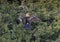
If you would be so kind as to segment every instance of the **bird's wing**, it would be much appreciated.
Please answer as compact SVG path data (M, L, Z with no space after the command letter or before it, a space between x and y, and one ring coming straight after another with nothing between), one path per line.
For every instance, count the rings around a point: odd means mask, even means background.
M18 20L21 22L23 22L23 17L19 17Z
M39 18L37 16L33 16L29 18L29 21L39 21Z

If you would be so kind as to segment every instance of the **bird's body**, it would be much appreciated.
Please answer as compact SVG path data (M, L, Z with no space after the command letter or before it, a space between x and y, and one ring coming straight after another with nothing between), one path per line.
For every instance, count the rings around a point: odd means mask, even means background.
M32 24L31 26L32 22L38 22L39 20L39 18L38 17L34 15L35 16L30 15L30 13L27 13L25 17L21 18L22 17L19 17L19 21L23 23L24 23L24 28L31 28Z

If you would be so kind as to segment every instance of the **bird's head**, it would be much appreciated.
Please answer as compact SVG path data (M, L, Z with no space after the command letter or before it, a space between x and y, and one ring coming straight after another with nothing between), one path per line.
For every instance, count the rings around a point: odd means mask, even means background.
M26 17L30 17L32 15L30 13L26 13Z

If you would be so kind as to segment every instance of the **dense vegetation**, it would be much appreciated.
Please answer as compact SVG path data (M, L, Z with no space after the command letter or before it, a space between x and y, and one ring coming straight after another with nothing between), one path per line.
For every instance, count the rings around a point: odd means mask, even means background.
M38 42L60 42L60 0L26 0L23 7L25 8L20 7L21 5L21 1L23 0L0 0L0 42L35 42L33 41ZM34 25L36 24L32 25L32 28L31 26L32 29L29 29L27 30L23 28L24 24L23 23L19 23L18 25L17 21L18 15L20 15L25 16L25 15L27 11L33 14L34 15L38 16L41 21L37 24L39 25Z

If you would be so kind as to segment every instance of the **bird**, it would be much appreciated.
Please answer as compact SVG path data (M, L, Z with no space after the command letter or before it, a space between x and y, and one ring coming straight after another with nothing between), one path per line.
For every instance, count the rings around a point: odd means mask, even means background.
M24 23L24 27L27 28L31 28L32 21L33 22L39 22L40 19L36 16L31 14L32 13L27 12L24 17L19 17L19 21L23 23Z

